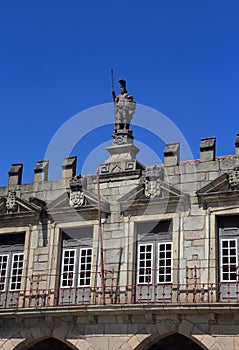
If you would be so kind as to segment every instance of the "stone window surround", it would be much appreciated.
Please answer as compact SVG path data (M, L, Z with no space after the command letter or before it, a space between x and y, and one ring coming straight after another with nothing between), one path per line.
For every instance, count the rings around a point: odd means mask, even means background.
M25 233L24 249L22 253L24 254L23 263L22 276L26 276L32 274L27 271L31 270L32 266L31 265L33 261L33 253L31 249L30 251L30 243L31 229L31 225L27 225L29 226L15 227L10 227L0 228L0 235L5 234L3 235L8 235L19 233ZM27 288L27 279L22 278L24 279L21 280L21 285L20 289L22 290Z
M96 263L98 259L99 262L99 255L98 257L99 252L98 245L99 244L98 235L99 226L98 225L98 220L91 220L87 221L78 221L67 223L60 223L55 225L55 239L53 233L51 236L51 254L57 258L52 262L52 266L51 270L53 276L59 276L62 266L61 267L62 244L62 233L65 229L70 228L74 229L77 228L93 226L92 251L92 271L91 269L92 274L96 274L97 268ZM56 277L56 280L52 279L51 287L52 289L59 288L60 284L60 280Z
M182 225L183 217L182 213L165 213L163 214L154 214L139 216L131 216L130 220L131 222L132 233L129 239L129 245L133 245L133 260L129 269L133 271L135 267L135 263L137 258L137 244L134 243L137 242L137 225L141 223L163 221L172 221L172 268L178 269L180 263L179 258L183 256L182 248L180 250L180 243L182 244L183 237L182 232ZM177 276L173 273L172 279L172 283L176 283ZM136 283L136 276L132 276L133 278L132 284Z
M172 282L172 242L163 240L156 243L151 243L151 241L138 244L138 250L137 273L137 284L163 284ZM170 258L167 259L167 261L170 260L170 264L166 262L166 253L170 253ZM164 254L164 258L160 258L160 254ZM146 263L150 261L150 266ZM147 269L149 269L149 273L147 273ZM139 258L141 254L142 258ZM154 262L156 258L156 263Z
M61 276L61 285L60 283L61 288L78 287L87 287L91 285L90 281L91 279L92 257L92 247L82 248L82 247L77 249L67 248L63 249L62 265ZM74 262L69 263L69 259ZM67 260L65 264L64 262L65 258ZM66 254L70 254L69 258ZM88 263L85 260L87 259ZM78 255L77 253L78 250Z
M208 260L209 268L211 271L209 274L210 281L216 284L218 276L215 272L215 268L220 264L218 237L218 228L217 221L218 217L223 216L228 216L239 215L239 206L231 206L227 208L224 207L218 208L209 207L206 211L206 218L207 222L206 227L206 241L208 241Z

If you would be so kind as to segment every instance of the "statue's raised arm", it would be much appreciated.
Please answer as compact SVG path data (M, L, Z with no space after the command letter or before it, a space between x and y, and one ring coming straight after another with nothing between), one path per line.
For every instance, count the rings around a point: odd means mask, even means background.
M125 129L129 129L130 124L134 113L135 112L136 104L132 95L129 94L126 89L126 82L123 78L119 80L120 86L120 94L116 96L114 89L112 92L113 98L115 105L115 130Z

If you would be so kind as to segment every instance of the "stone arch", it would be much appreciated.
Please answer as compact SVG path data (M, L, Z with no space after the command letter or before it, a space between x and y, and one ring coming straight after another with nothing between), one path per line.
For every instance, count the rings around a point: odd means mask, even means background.
M64 345L61 350L78 350L83 348L85 350L94 350L94 348L85 340L80 338L72 339L66 339L63 337L47 336L42 337L33 339L32 337L24 339L15 347L16 346L11 347L13 348L7 347L7 349L12 350L38 350L35 345L43 343L42 347L44 345L44 341L51 339L55 340L55 344L60 343ZM8 343L13 344L13 340L10 339ZM59 346L55 348L58 350Z
M16 350L38 350L47 348L49 345L49 349L64 350L74 350L78 349L72 344L67 341L53 337L43 337L39 339L28 338L23 341L13 349Z
M183 336L194 342L202 350L208 350L212 348L212 347L216 350L222 350L221 346L217 342L215 338L208 334L206 334L193 323L187 320L184 320L179 323L175 323L171 320L163 320L159 323L148 325L140 330L138 334L134 334L128 341L121 346L118 350L128 349L137 350L153 350L153 346L161 341L161 340L174 334L178 334Z
M66 345L69 349L76 350L80 349L89 350L94 350L91 344L90 344L80 335L80 331L76 333L75 325L68 326L64 323L57 325L51 324L47 318L46 322L37 322L30 328L26 328L20 332L19 332L6 342L4 344L8 350L28 350L32 346L46 339L52 338Z

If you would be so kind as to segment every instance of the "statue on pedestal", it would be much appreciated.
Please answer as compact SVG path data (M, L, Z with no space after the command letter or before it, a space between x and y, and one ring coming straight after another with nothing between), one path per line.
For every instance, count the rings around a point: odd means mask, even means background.
M133 97L127 92L126 87L126 82L123 78L119 80L120 86L120 94L116 96L114 89L112 92L113 98L113 100L115 104L115 132L117 132L117 130L125 130L129 129L130 124L134 113L136 108L136 104Z

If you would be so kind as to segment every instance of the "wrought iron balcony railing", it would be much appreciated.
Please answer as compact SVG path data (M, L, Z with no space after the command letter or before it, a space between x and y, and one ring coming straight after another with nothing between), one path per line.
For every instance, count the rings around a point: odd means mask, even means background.
M105 270L103 275L105 280L101 280L102 273L88 273L85 277L81 274L71 273L59 275L43 274L27 276L20 276L21 288L18 290L7 289L7 286L11 286L10 280L5 277L0 279L0 309L43 308L88 305L123 304L173 304L178 305L182 304L223 303L239 303L239 283L238 268L236 268L235 279L226 281L219 281L220 271L216 268L200 268L196 267L190 268L184 269L172 269L169 281L163 283L158 281L152 283L153 278L157 279L157 270L148 270L148 279L146 278L142 284L138 278L138 271L113 271ZM86 285L79 285L79 281L84 281ZM125 283L130 280L134 281L131 283Z

